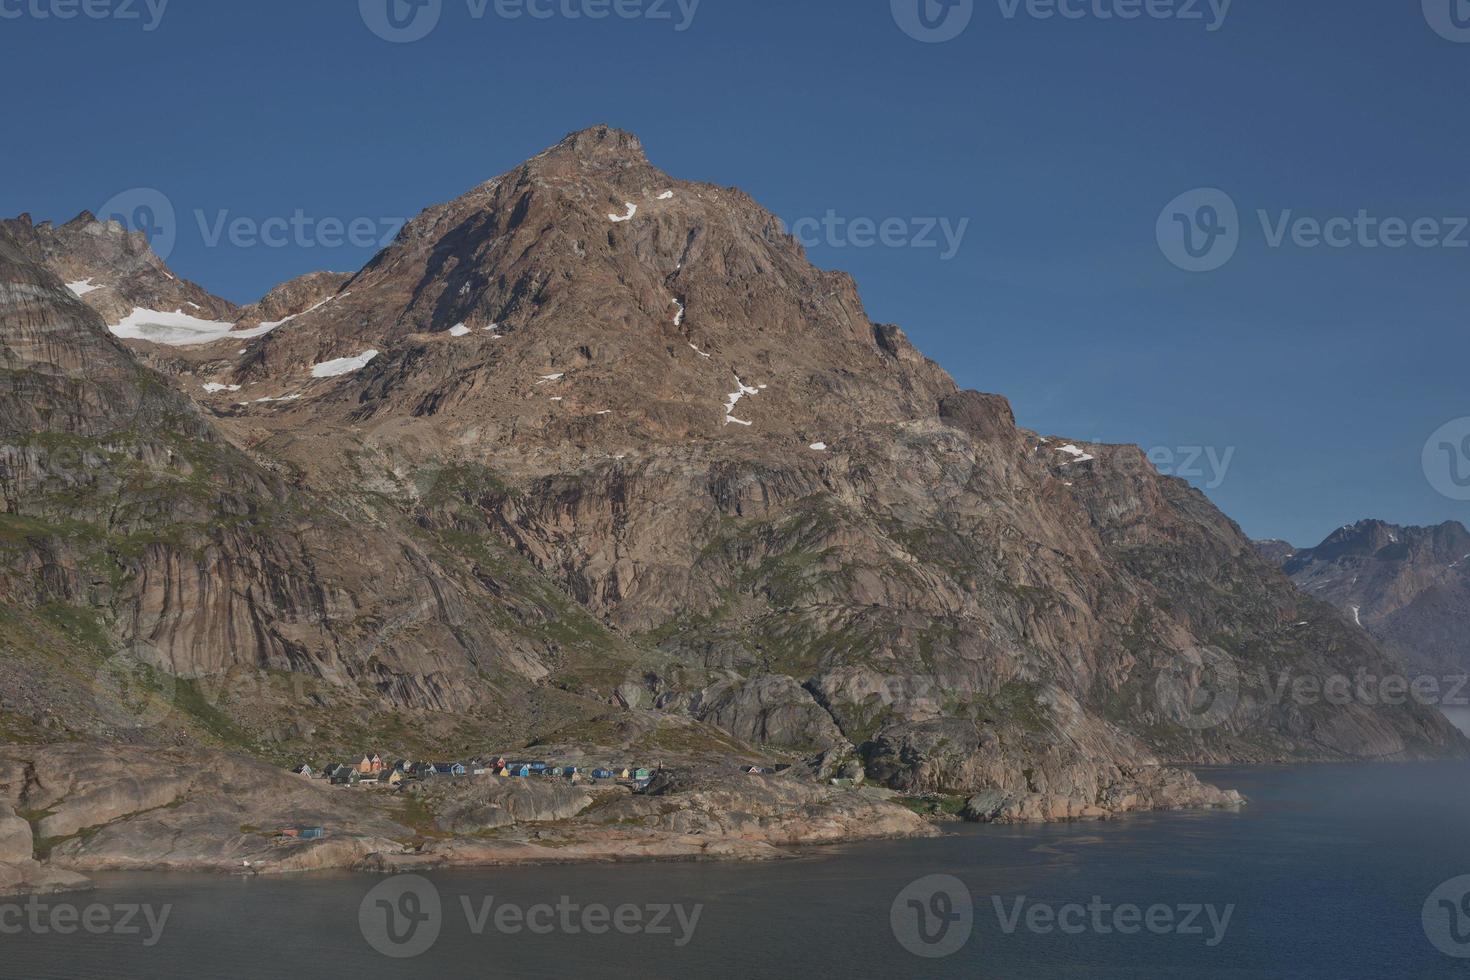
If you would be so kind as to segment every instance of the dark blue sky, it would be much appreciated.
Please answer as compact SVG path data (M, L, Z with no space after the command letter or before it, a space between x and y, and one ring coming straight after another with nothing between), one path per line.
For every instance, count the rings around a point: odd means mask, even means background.
M678 0L615 0L629 10L672 17L569 19L562 10L595 10L600 0L540 0L552 18L473 16L478 0L443 0L437 27L416 43L389 43L368 30L356 0L170 0L157 23L145 0L85 0L97 11L140 15L57 20L69 0L0 0L0 80L7 94L6 145L0 153L0 212L63 220L135 186L163 190L179 215L171 265L216 292L242 302L305 270L359 268L374 247L324 247L307 236L286 247L209 242L209 226L229 218L395 219L459 194L581 127L603 121L640 133L654 162L677 177L739 185L783 218L902 219L904 228L969 220L957 254L909 245L852 247L847 231L811 247L814 262L854 273L874 319L898 322L964 385L1009 395L1023 425L1080 439L1141 443L1168 471L1206 447L1189 475L1250 533L1313 544L1336 526L1368 516L1417 523L1466 518L1470 505L1438 492L1420 457L1431 432L1470 413L1466 376L1470 248L1386 245L1356 230L1339 247L1271 246L1256 211L1315 218L1448 219L1468 215L1470 45L1442 37L1412 0L1235 0L1218 29L1208 0L1151 0L1160 9L1194 7L1203 18L1100 19L1131 0L1069 0L1085 17L1040 19L1010 0L975 0L970 24L952 41L922 44L899 29L919 0L809 0L702 0L684 31ZM1193 188L1222 188L1239 211L1238 252L1213 272L1181 272L1161 250L1155 228L1167 203ZM1420 236L1470 243L1452 219ZM1163 221L1207 219L1189 199Z

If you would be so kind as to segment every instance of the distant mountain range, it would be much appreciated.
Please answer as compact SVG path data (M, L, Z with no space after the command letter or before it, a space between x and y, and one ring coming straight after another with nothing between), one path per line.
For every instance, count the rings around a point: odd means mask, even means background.
M1337 530L1315 548L1297 550L1282 541L1257 542L1261 553L1277 564L1307 593L1333 605L1405 664L1420 670L1463 671L1470 669L1470 531L1456 521L1432 527L1406 527L1375 520L1365 520Z
M1256 689L1263 669L1329 674L1392 669L1374 636L1297 590L1201 492L1152 468L1139 448L1072 441L1019 428L1004 397L963 390L894 326L870 322L851 278L815 268L777 219L740 190L677 180L653 167L633 135L600 126L577 134L453 201L426 209L356 275L306 275L242 309L174 276L141 236L86 215L59 227L18 217L0 227L0 738L157 738L85 683L108 663L183 694L164 738L207 741L278 759L371 747L407 754L546 743L603 744L636 712L681 719L678 738L647 735L650 752L746 744L911 792L997 793L1057 813L1130 794L1140 772L1163 762L1461 754L1467 743L1436 713L1418 706L1282 704ZM1245 679L1240 711L1203 726L1180 709L1211 696L1211 667ZM1370 626L1403 603L1362 602ZM1446 535L1435 555L1470 554Z

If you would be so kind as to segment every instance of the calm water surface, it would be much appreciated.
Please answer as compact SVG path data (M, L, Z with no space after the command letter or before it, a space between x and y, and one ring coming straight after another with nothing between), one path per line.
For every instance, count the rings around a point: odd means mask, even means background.
M960 827L943 839L824 848L798 860L757 865L673 864L491 870L429 874L441 913L410 933L408 916L432 914L426 893L386 898L401 936L439 934L420 956L401 959L384 956L363 936L363 899L388 879L352 875L283 879L150 875L105 877L94 894L46 899L47 904L172 906L159 940L148 948L150 928L141 914L139 935L0 934L0 978L208 978L690 977L789 978L806 976L984 978L1073 977L1302 977L1319 978L1470 977L1470 960L1448 957L1426 937L1423 908L1435 888L1470 869L1470 765L1434 765L1212 770L1205 777L1249 794L1253 805L1240 813L1146 815L1113 822L1023 829ZM649 921L658 906L702 907L691 935L673 912L663 918L668 934L568 933L551 910L540 913L556 930L545 936L495 924L496 909L575 906L569 922L591 907ZM915 880L937 874L957 877L973 897L973 924L966 939L963 915L941 931L939 915L957 908L927 884L899 900L899 930L912 946L933 953L958 945L948 957L920 958L895 936L894 902ZM1200 934L1163 931L1168 916L1181 925L1190 907L1232 910L1223 932L1199 912ZM1117 908L1155 909L1157 933L1112 931ZM369 900L368 929L384 940L383 911ZM477 915L492 900L489 920L477 935L463 901ZM1047 930L1049 912L1061 912L1071 931ZM1104 933L1092 913L1061 910L1101 903ZM919 940L915 893L933 946Z

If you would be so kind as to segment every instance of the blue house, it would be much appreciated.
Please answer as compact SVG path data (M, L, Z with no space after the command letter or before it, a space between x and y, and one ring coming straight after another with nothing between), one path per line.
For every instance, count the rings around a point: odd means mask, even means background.
M592 776L595 779L611 779L616 778L616 774L610 770L602 768L593 769Z
M326 835L325 829L321 827L301 827L299 833L300 840L314 840L323 839Z
M528 777L533 773L530 765L523 763L512 763L508 768L511 775L515 777Z
M435 775L460 776L464 776L468 773L466 768L462 763L442 763L434 764L433 768Z

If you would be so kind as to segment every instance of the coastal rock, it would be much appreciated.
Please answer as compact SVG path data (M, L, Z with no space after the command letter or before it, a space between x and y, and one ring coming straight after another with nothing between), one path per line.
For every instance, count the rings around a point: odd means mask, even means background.
M469 835L482 830L520 824L565 820L577 816L593 802L593 794L561 780L533 779L483 779L462 783L442 792L437 785L428 792L437 812L436 824L448 833Z
M5 804L0 804L0 863L17 863L31 860L34 856L33 847L33 832L29 822L15 814L14 809Z

